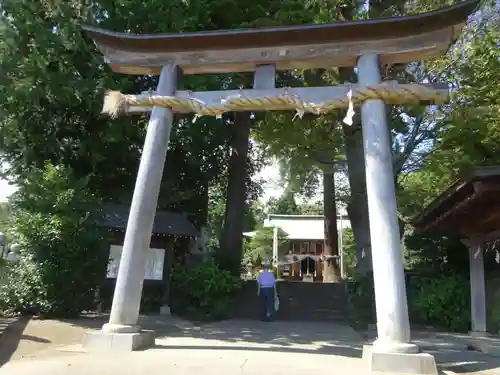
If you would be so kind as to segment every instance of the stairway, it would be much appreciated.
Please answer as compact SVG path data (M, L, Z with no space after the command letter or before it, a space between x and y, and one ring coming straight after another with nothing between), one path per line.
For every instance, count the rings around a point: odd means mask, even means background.
M317 283L295 282L278 282L277 286L280 303L280 310L274 315L274 320L281 321L348 321L350 308L344 283ZM231 310L233 318L246 319L260 319L260 301L257 295L257 286L255 281L246 281L236 297Z

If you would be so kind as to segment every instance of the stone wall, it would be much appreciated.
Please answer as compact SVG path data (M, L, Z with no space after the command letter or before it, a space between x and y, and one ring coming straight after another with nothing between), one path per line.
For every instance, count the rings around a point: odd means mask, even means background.
M277 285L280 306L279 310L275 315L275 320L292 321L348 321L350 317L350 306L344 284L340 283L312 283L279 281ZM234 300L231 311L232 318L249 319L260 319L261 303L257 294L257 286L255 280L245 281Z

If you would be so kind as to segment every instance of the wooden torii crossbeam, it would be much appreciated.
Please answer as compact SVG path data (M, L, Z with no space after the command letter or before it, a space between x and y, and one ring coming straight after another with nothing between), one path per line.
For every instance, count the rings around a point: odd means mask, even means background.
M381 64L405 63L442 55L457 37L467 20L468 15L476 8L478 1L465 1L453 6L432 12L408 16L366 20L337 22L326 24L234 30L205 31L176 34L147 34L143 35L118 33L87 26L83 27L87 35L92 38L114 72L136 75L160 74L162 67L167 63L179 66L184 75L241 72L253 72L257 66L272 64L279 70L322 68L356 66L358 57L371 52L379 55Z
M448 89L441 85L406 85L393 82L381 82L381 66L426 59L444 54L460 33L469 16L477 7L479 0L469 0L433 12L403 17L341 22L317 25L154 35L137 35L117 33L91 27L83 27L115 72L136 75L161 75L155 93L130 95L114 92L107 94L104 111L114 117L123 113L152 111L145 140L130 212L109 322L101 331L89 334L88 348L131 350L154 343L154 338L141 330L137 325L144 272L144 249L148 249L170 135L174 112L219 115L227 111L290 110L320 114L333 109L360 104L361 114L376 304L378 339L366 353L373 371L438 374L433 356L418 353L418 347L411 343L403 264L392 167L391 141L386 112L386 104L439 104L448 100ZM276 70L327 68L334 67L357 67L358 83L333 87L275 88ZM178 71L188 74L255 72L253 90L198 92L177 91Z

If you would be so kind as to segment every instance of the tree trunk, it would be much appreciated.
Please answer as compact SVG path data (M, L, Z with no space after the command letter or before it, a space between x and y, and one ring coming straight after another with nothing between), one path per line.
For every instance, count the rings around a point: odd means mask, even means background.
M230 124L231 128L231 152L228 170L228 180L226 202L224 221L219 250L216 255L220 266L234 274L239 274L242 251L243 240L242 236L244 225L246 193L247 161L250 127L250 114L245 112L238 112L234 114L234 121Z
M323 264L323 282L338 282L342 279L340 270L338 240L337 217L337 213L335 201L335 189L334 174L332 170L327 171L323 171L323 185L324 189L323 193L324 205L324 237L325 237L323 254L327 257L326 258Z
M356 246L356 272L360 274L365 274L372 271L371 245L366 183L366 176L361 121L358 107L357 112L353 119L353 126L343 124L343 130L345 142L345 150L347 161L349 182L351 194L347 207L347 211L353 233ZM341 81L346 82L354 82L358 80L353 68L339 68L339 73Z
M371 246L370 231L368 209L364 155L361 127L358 131L353 132L349 127L347 130L345 125L344 130L349 179L351 194L347 209L356 245L356 272L362 274L372 271Z

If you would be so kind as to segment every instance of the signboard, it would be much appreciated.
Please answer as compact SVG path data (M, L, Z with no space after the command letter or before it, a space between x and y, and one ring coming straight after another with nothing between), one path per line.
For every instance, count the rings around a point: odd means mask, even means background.
M147 252L146 267L145 280L163 280L163 272L165 253L165 249L150 248ZM122 246L115 245L111 245L108 265L107 272L107 278L117 278L118 272L122 251Z

